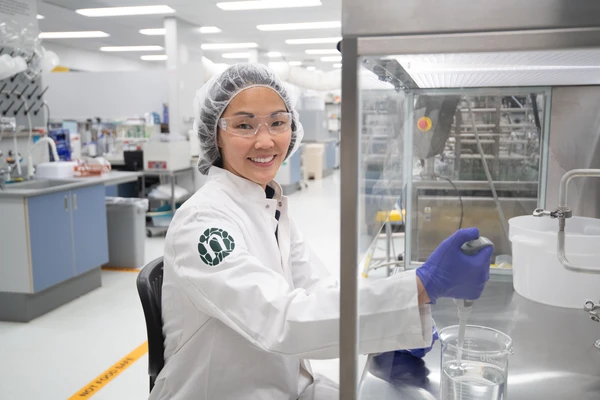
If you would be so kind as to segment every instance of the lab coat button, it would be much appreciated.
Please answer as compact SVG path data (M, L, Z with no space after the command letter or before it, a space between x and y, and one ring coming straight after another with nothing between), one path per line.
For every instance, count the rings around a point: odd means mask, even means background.
M266 205L266 208L269 209L270 207L270 205Z

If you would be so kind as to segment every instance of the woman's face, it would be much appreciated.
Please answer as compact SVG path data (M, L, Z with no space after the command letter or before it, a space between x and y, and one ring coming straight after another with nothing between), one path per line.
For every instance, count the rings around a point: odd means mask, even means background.
M232 173L256 183L265 188L268 183L273 180L280 166L286 157L291 141L291 128L285 132L275 135L271 135L266 127L263 123L255 135L246 137L236 136L218 127L218 145L220 149L224 168ZM254 87L245 90L236 95L222 114L221 118L226 118L238 115L257 116L265 116L280 112L288 111L281 97L272 89L265 87Z

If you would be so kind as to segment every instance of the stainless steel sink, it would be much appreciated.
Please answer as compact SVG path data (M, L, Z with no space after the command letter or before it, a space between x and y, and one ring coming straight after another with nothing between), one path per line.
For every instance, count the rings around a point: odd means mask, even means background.
M37 190L46 189L59 186L71 184L73 183L73 181L57 180L32 180L18 183L8 184L2 189L7 191L18 190Z

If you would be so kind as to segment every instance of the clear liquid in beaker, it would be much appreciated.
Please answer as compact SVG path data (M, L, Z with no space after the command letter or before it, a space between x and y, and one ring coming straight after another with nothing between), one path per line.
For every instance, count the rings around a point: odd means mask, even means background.
M444 364L443 369L441 389L441 400L505 400L505 395L506 379L503 370L491 364L481 362L465 361L459 362L453 360Z

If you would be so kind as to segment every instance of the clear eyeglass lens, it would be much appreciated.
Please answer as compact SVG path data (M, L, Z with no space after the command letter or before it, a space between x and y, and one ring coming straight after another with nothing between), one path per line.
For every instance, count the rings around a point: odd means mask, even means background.
M223 118L219 121L222 129L235 135L242 136L252 136L256 134L262 124L265 124L272 135L280 134L288 131L291 127L292 118L290 113L279 113L277 114L261 117L238 116Z

